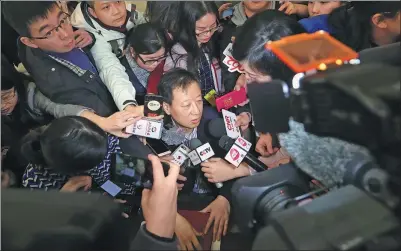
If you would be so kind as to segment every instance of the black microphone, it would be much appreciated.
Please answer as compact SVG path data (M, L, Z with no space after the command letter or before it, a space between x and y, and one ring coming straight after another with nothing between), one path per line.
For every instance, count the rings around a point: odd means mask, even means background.
M248 152L245 156L243 161L246 163L256 171L259 172L267 171L268 167L256 157L250 153ZM219 146L223 149L228 152L234 144L235 140L225 135L224 135L220 138L219 142Z
M201 141L200 140L195 138L190 140L190 146L191 150L195 151L196 153L196 149L198 149L203 146ZM223 183L219 182L218 182L214 185L218 188L219 188L223 187ZM204 162L207 162L207 159L202 160L202 151L199 157L199 159ZM192 156L190 155L191 160L192 162ZM210 158L212 156L210 156L206 158ZM209 150L213 151L212 149ZM213 154L214 156L214 151Z
M226 131L224 121L222 118L216 118L207 122L205 127L205 131L208 136L210 136L215 139L220 139L222 136L227 134Z

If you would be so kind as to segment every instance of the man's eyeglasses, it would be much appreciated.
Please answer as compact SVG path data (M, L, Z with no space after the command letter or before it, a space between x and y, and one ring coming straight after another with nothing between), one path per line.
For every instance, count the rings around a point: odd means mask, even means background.
M50 39L54 37L59 30L61 28L65 29L64 28L71 23L70 19L70 15L66 13L63 12L62 17L58 26L55 27L47 32L46 32L45 36L41 37L29 37L32 39Z
M144 65L148 65L148 66L152 65L156 63L158 63L167 58L167 55L165 55L159 58L155 59L147 60L145 60L138 54L135 55L141 60Z
M217 31L221 32L223 28L224 27L220 24L215 27L209 29L205 31L199 32L201 33L196 33L196 36L205 36L209 33L215 33L213 32Z

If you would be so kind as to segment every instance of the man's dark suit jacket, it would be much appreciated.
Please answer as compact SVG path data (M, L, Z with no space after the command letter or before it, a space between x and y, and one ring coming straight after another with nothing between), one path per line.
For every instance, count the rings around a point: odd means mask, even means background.
M235 180L223 182L223 187L219 189L213 184L207 181L207 178L203 177L208 187L212 192L213 196L205 196L201 195L197 196L197 199L194 199L192 190L194 186L196 177L196 169L201 168L200 166L196 166L196 168L187 169L184 174L187 178L183 189L180 193L179 200L179 208L189 210L200 210L202 209L215 199L216 195L223 195L227 200L231 201L231 188ZM215 157L225 158L224 157L226 153L218 146L218 139L213 138L208 132L208 124L212 119L220 118L220 114L213 108L208 106L204 106L202 117L199 125L197 128L197 138L203 143L201 144L209 143L215 153ZM172 146L172 150L174 150L176 146Z

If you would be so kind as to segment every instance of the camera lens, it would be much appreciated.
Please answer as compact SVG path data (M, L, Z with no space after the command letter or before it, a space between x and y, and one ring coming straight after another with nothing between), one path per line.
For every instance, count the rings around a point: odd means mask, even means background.
M275 188L267 192L263 197L258 204L256 212L256 219L262 219L266 220L270 216L272 212L276 211L280 211L288 208L297 205L297 202L293 200L295 198L305 193L298 187L286 184Z

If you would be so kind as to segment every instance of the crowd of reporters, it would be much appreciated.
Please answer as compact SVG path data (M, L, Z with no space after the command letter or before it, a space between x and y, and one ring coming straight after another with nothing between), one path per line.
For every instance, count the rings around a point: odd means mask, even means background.
M219 9L215 2L148 2L145 14L138 12L134 5L121 1L89 1L76 3L58 2L2 2L2 18L8 26L2 31L2 188L12 187L35 190L58 190L68 192L99 190L98 186L110 178L110 158L113 153L123 153L149 159L153 166L154 183L151 190L146 189L142 192L141 203L144 221L132 243L131 249L202 249L197 237L213 232L213 241L222 241L231 234L231 188L234 181L256 171L244 162L237 168L223 159L216 141L208 132L207 123L222 116L205 97L210 92L222 93L246 88L249 83L265 83L277 78L290 83L295 73L264 46L267 41L276 41L288 36L323 30L356 51L394 43L400 39L400 2L304 2L244 1L234 4L225 2ZM237 125L252 142L266 168L273 168L292 161L296 154L298 165L314 163L322 167L336 165L342 167L355 153L369 155L368 151L363 147L340 140L316 137L305 132L302 124L290 120L290 132L279 134L254 132L252 125L252 113L246 101L233 110L237 116ZM200 164L200 168L192 168L189 161L180 168L167 157L157 158L141 139L123 130L144 117L143 99L148 92L163 96L164 132L179 136L161 138L172 149L196 138L211 144L218 156ZM184 209L209 213L209 218L203 231L197 231L179 211ZM232 57L243 66L243 74L232 70L223 61L229 43L232 43ZM135 195L136 187L132 184L125 184L122 194ZM160 161L169 162L170 168L168 176L164 176ZM328 158L313 153L323 148L332 153ZM232 14L223 18L223 13L231 7ZM223 187L217 189L213 184L223 182ZM6 29L9 36L5 37L3 33Z

